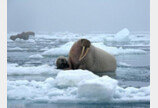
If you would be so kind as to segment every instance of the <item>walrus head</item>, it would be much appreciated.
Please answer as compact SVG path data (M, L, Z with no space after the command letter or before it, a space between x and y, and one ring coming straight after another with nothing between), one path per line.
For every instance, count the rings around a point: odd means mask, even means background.
M91 43L89 40L85 39L82 39L80 40L81 44L81 48L82 50L80 55L79 60L80 61L86 56L89 50Z
M59 58L58 56L56 63L57 69L64 69L69 67L68 61L65 57L61 56Z
M16 40L17 36L13 35L14 36L10 36L10 39L14 41Z

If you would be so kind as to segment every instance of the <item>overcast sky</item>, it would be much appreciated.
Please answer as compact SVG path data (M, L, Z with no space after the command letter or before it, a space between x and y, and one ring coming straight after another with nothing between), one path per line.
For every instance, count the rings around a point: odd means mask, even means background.
M149 31L150 29L150 1L148 0L8 0L7 11L8 11L7 16L8 17L7 21L8 28L8 32L19 32L31 30L36 32L40 31L47 32L62 32L66 31L73 32L81 32L83 33L96 31L94 32L116 32L123 28L127 28L131 31Z

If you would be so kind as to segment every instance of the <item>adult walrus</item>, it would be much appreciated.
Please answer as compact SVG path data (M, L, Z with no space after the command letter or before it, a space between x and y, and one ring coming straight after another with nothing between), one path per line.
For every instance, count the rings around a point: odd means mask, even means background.
M69 57L68 57L68 65L69 65L69 69L83 69L83 70L86 69L92 71L92 72L111 72L111 71L115 71L116 70L116 60L114 56L104 51L105 51L92 45L91 42L88 40L87 39L81 39L74 43L73 46L71 48L69 53ZM57 60L57 61L60 61L61 64L57 64L57 65L61 65L62 63L60 60L63 60L59 57ZM60 58L60 60L59 59ZM66 59L64 61L65 61ZM64 58L63 59L64 59ZM57 62L56 63L57 63Z
M27 31L29 32L23 32L19 34L10 36L10 39L14 41L18 38L20 39L27 40L29 39L29 36L35 36L35 33L31 31Z

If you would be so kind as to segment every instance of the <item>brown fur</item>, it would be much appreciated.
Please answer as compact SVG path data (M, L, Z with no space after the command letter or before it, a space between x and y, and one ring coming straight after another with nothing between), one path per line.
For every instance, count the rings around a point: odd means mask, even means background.
M28 40L30 35L35 36L35 33L30 31L28 32L23 32L20 34L10 36L11 41L12 40L16 40L17 38L25 40Z
M95 47L96 46L91 45L90 41L86 39L81 39L74 43L74 44L71 48L69 54L68 62L69 62L70 69L85 69L89 70L93 72L100 72L115 71L116 69L116 61L115 57L99 48ZM89 50L86 56L80 61L79 62L79 57L80 57L83 46L85 46L85 49L86 51L89 47Z
M64 57L63 56L59 56L61 57L58 57L56 63L57 69L64 69L69 68L68 60Z

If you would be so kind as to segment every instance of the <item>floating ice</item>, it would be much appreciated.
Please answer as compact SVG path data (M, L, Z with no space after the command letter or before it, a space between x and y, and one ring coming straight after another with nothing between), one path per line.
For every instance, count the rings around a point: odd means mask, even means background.
M14 41L17 42L26 42L35 43L35 41L36 40L32 39L25 40L18 38Z
M92 43L93 45L99 48L105 50L103 51L109 52L109 53L114 55L123 54L131 54L136 53L140 54L145 53L145 51L140 49L123 49L121 46L120 48L114 47L110 47L105 45L101 42L99 43ZM42 53L42 55L53 56L66 55L64 56L68 55L69 52L71 47L72 46L74 42L69 42L57 48L53 48Z
M115 91L117 85L117 81L107 76L102 76L104 77L100 77L88 80L82 81L83 82L79 83L78 92L78 96L81 97L91 98L101 100L110 101L112 98Z
M44 57L43 56L39 54L36 54L34 55L29 56L29 58L39 59Z
M53 48L42 53L42 55L52 56L59 55L68 55L70 49L74 42L69 42L57 48Z
M20 66L16 65L18 64L7 64L7 75L23 75L38 74L55 74L60 70L55 69L55 66L52 67L47 65L35 66L28 67Z
M132 87L122 88L118 86L117 87L114 95L114 99L113 100L117 102L133 102L144 101L148 101L149 103L150 99L150 86L145 87L137 88Z
M133 87L123 88L117 85L117 81L107 76L99 77L89 71L85 70L74 70L76 71L70 70L66 70L68 71L63 71L59 72L56 78L48 78L44 81L33 81L35 80L29 81L25 80L7 81L7 95L8 99L21 99L30 100L34 102L43 102L64 103L74 103L80 102L85 103L89 102L90 103L97 103L104 102L102 103L111 102L125 102L123 101L129 102L150 101L150 86L146 87L136 88ZM65 88L59 88L61 87L67 87Z
M117 33L116 34L114 37L114 41L121 42L126 42L130 41L129 35L130 33L128 29L126 28L123 29Z
M40 49L40 51L46 51L50 49L47 47Z
M119 62L118 65L121 66L128 66L126 67L132 66L124 62Z
M111 47L107 46L102 43L93 43L93 45L109 53L114 55L125 54L131 54L136 53L140 54L145 53L145 51L140 49L124 49L121 47L119 48L115 47Z
M77 86L80 81L82 80L93 79L98 77L98 76L94 74L87 70L83 71L84 70L69 70L67 71L63 71L59 72L56 78L55 77L55 82L56 86L61 87L66 87Z
M6 50L11 51L23 51L23 49L19 47L15 47L13 48L9 48Z

